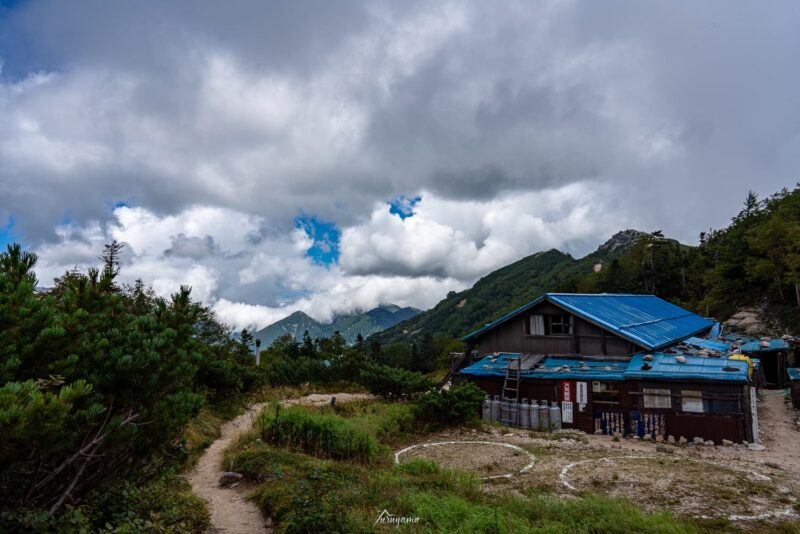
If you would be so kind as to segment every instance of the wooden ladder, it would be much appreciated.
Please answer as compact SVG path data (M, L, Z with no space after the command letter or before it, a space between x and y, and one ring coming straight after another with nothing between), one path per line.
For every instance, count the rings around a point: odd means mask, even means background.
M522 356L517 358L515 367L512 361L507 365L502 394L501 414L500 421L510 425L519 425L520 396ZM510 404L512 401L516 401L515 405Z

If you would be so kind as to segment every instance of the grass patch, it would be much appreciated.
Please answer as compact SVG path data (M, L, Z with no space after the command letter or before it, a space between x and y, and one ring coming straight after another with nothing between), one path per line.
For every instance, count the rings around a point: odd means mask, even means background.
M647 514L626 501L590 495L575 499L564 499L533 491L526 496L513 496L483 492L476 476L444 468L429 460L414 459L399 466L368 467L358 464L320 459L294 452L278 451L261 444L237 455L236 468L253 477L253 471L270 472L269 480L260 486L256 499L266 513L276 520L278 532L312 532L317 531L374 532L377 515L383 508L398 516L415 516L421 519L416 525L400 525L399 531L451 532L460 533L485 532L511 533L522 532L626 533L631 532L660 533L698 532L690 522L663 514Z
M301 407L293 407L282 409L276 407L274 415L265 410L260 415L258 421L258 434L263 441L289 450L300 451L322 458L345 459L365 463L373 463L379 460L382 455L382 449L374 435L356 426L352 421L337 415L314 414Z
M236 443L226 454L234 469L261 483L254 497L266 514L276 521L277 532L373 532L384 527L374 525L378 514L383 508L396 515L420 517L419 523L384 528L402 532L574 532L578 533L619 532L673 533L698 531L691 521L662 514L648 514L627 501L586 494L574 499L562 499L534 487L524 495L509 496L509 492L488 492L476 475L442 467L430 459L413 459L400 465L390 464L383 453L375 453L398 432L413 432L415 428L413 404L378 401L342 404L334 407L312 407L298 406L279 410L276 419L274 406L266 409L257 420L255 429ZM353 447L354 435L369 436L366 448Z

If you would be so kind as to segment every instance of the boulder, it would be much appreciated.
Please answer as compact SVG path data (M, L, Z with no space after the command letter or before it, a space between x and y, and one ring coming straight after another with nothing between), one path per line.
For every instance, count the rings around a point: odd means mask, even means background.
M722 445L725 446L732 446L733 444L734 443L730 440L724 439L722 441Z
M706 442L705 441L702 437L694 437L693 439L693 443L697 445L702 445Z
M673 435L669 435L667 438L667 443L671 444L675 444L676 442L676 440L674 436Z
M244 478L243 474L236 472L229 471L223 473L219 480L219 486L229 486L235 483L239 482Z
M714 441L710 440L706 440L708 441L705 441L705 445L708 446L715 446L715 445Z
M687 444L688 440L683 436L680 436L678 441L680 445L684 445Z

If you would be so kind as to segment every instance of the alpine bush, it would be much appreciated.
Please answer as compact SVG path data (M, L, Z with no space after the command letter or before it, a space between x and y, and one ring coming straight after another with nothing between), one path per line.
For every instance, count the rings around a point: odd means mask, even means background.
M459 425L475 421L478 417L479 412L486 393L473 384L465 383L440 392L428 392L413 401L417 419L434 427Z
M395 399L412 398L435 387L436 383L420 373L383 365L369 364L360 372L359 381L370 393L389 399Z

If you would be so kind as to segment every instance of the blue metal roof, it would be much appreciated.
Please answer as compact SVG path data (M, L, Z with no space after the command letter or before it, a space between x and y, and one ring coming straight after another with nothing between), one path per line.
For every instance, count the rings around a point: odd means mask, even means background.
M782 350L786 350L790 348L790 346L788 342L782 339L771 339L763 342L758 340L751 341L742 345L740 350L745 353L750 352L762 352Z
M654 353L652 361L645 361L642 352L633 356L624 375L626 379L701 380L736 382L748 382L748 365L746 361L692 356L682 356L686 359L684 363L679 362L674 354Z
M790 381L793 381L800 380L800 369L794 368L788 368L787 371Z
M710 328L715 323L711 321L652 295L547 293L542 296L476 331L469 334L462 339L467 341L480 335L527 309L546 300L606 329L649 350L655 350L669 345Z

